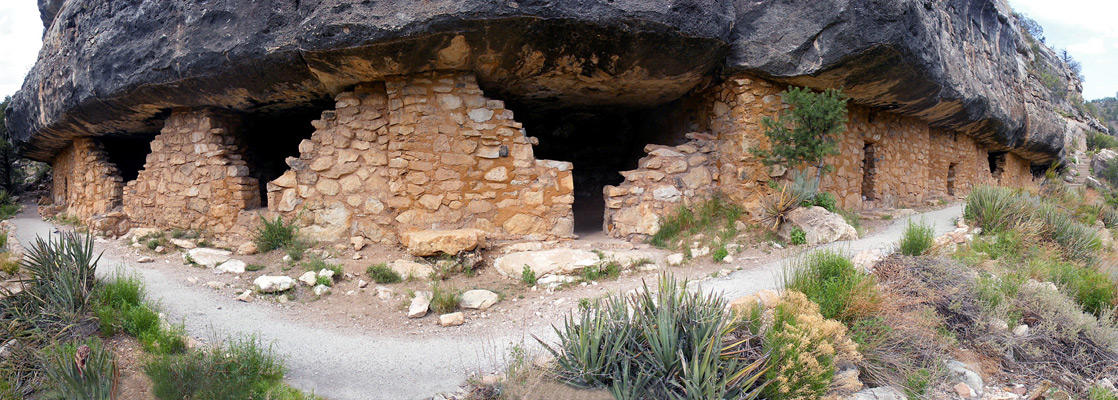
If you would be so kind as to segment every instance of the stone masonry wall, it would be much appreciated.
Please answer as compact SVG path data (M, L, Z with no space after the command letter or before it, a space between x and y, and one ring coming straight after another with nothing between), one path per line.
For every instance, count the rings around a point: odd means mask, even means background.
M820 190L835 194L841 207L855 210L877 207L911 207L944 198L965 196L974 186L982 184L1027 185L1032 181L1028 162L1015 154L1004 154L991 173L989 152L969 136L930 127L925 121L851 103L847 128L839 144L840 153L825 160L835 168L821 180ZM718 190L755 216L759 214L762 197L772 193L767 181L791 179L792 174L780 166L766 167L749 150L769 143L762 130L761 120L766 116L775 118L786 106L778 96L784 86L749 76L737 76L706 92L709 134L688 134L705 139L700 147L716 149L700 167L710 171L712 185L706 192ZM619 187L606 187L607 212L605 224L610 235L619 237L654 233L658 228L658 219L681 201L671 196L655 196L654 190L661 187L661 193L668 193L665 184L684 190L679 178L690 168L665 175L662 170L668 158L652 155L641 160L639 170L622 173L627 178ZM868 197L863 193L867 149L872 151L873 165ZM654 152L668 149L648 148ZM810 168L805 172L815 174Z
M485 99L472 74L440 72L390 79L382 83L363 85L337 96L336 110L324 111L311 138L299 144L300 156L286 160L292 170L268 184L269 208L291 217L299 216L308 234L331 240L358 234L382 243L394 243L402 231L430 229L478 228L497 237L510 236L541 238L571 237L573 228L573 184L571 163L534 159L533 142L501 101Z
M686 135L690 142L673 147L648 144L644 149L649 155L641 159L636 170L620 172L625 179L619 186L605 186L604 191L606 198L606 217L604 221L604 231L611 236L626 237L636 234L650 235L655 234L659 227L659 216L674 212L677 207L694 199L702 199L711 196L717 187L711 184L718 180L719 174L713 153L717 148L712 135L700 133L690 133Z
M76 139L53 159L52 164L53 177L52 198L55 205L66 206L66 213L87 222L95 215L109 212L122 204L123 181L115 165L109 162L103 147L89 137L82 137Z
M123 196L125 213L135 226L194 229L215 233L223 233L232 228L241 210L259 207L260 203L257 179L251 178L238 141L239 120L236 116L215 110L176 111L168 118L160 134L151 143L151 152L137 178L126 185Z

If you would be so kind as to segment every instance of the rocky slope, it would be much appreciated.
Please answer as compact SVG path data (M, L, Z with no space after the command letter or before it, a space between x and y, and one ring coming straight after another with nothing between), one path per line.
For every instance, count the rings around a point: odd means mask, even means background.
M243 0L104 2L85 0L39 0L47 30L41 56L6 114L6 122L27 157L47 161L74 136L155 132L171 108L213 106L254 113L286 110L318 104L352 85L393 75L442 69L471 70L492 97L544 107L619 106L639 108L663 104L737 72L749 72L782 81L816 87L844 87L857 102L927 119L934 125L969 132L992 147L1010 149L1039 164L1060 158L1069 132L1059 96L1051 95L1037 77L1042 70L1075 93L1077 84L1063 64L1023 36L1004 0L829 0L812 2L703 0L592 0L499 2L437 0L419 3L409 1L293 0L266 2Z

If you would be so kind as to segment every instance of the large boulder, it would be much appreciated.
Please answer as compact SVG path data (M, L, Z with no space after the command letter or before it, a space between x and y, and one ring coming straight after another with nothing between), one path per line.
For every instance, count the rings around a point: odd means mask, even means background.
M1115 158L1118 158L1118 152L1108 149L1102 149L1092 157L1090 164L1092 173L1092 175L1106 181L1104 173L1108 167L1116 161Z
M790 212L785 223L781 225L779 234L785 240L791 240L791 232L794 227L802 229L806 235L806 244L811 245L823 244L843 240L853 240L858 238L856 229L847 223L842 216L817 206L801 207Z
M456 229L454 230L430 230L407 232L400 235L401 242L412 256L425 257L440 254L455 255L463 251L471 251L485 244L485 232L477 229Z
M554 249L550 250L514 252L500 257L494 262L495 269L501 274L507 277L520 278L525 266L529 267L538 278L550 274L567 274L576 272L588 266L597 264L600 260L598 255L590 251L570 249Z
M262 293L270 293L286 291L294 287L296 282L293 278L286 276L268 276L264 275L257 278L252 282L256 290Z

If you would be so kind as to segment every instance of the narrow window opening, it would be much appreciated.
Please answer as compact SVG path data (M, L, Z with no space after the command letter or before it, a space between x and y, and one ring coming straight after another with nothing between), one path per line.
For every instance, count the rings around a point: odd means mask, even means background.
M948 168L946 181L947 191L948 196L955 196L955 186L956 168L957 164L951 163Z

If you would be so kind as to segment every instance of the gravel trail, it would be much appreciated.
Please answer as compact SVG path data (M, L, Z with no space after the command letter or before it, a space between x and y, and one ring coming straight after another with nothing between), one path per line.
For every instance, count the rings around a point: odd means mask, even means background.
M112 259L107 253L100 263L99 275L107 275L117 271L138 274L146 284L150 299L159 303L170 321L182 321L190 335L211 340L235 334L256 335L285 358L289 369L288 382L293 386L330 399L405 399L428 398L435 394L455 391L472 371L497 369L511 343L534 343L529 334L535 333L547 339L553 336L548 326L525 327L519 331L503 331L484 336L463 336L417 337L343 333L326 326L318 326L292 321L282 310L262 302L246 303L234 301L203 286L191 285L162 271L144 267L129 260ZM726 277L698 282L699 288L732 299L764 289L776 288L782 263L787 258L744 268ZM951 230L954 219L961 215L962 205L897 219L890 227L859 240L834 243L823 247L845 249L852 254L871 248L889 248L899 239L907 221L923 219L934 225L937 235ZM27 248L35 237L57 233L57 228L40 218L34 205L30 204L12 220L18 241Z

